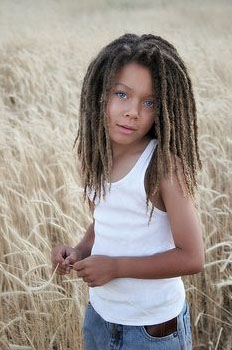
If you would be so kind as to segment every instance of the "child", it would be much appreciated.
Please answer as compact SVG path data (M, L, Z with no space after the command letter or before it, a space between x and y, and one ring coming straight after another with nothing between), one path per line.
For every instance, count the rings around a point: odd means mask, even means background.
M74 248L61 245L54 248L52 254L53 269L59 264L57 272L61 274L69 273L71 266L89 286L89 301L86 311L83 327L85 350L100 350L115 349L125 350L162 349L191 349L191 330L189 308L181 276L201 272L204 265L204 254L201 228L194 202L197 166L201 168L198 145L196 110L191 81L186 68L176 49L170 43L158 36L146 35L125 34L104 47L90 64L84 79L81 94L79 128L75 144L78 140L78 155L80 159L84 192L84 199L88 198L94 219L81 242Z

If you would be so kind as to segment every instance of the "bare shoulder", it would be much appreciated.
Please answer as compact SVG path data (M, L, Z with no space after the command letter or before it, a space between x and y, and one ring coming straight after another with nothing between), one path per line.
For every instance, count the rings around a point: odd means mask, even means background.
M165 205L174 239L176 247L182 248L189 252L190 254L198 252L199 259L203 260L203 246L201 224L192 198L188 193L184 196L178 181L178 176L187 192L187 189L184 180L184 175L182 163L180 158L176 157L176 172L175 169L174 156L172 156L173 167L172 174L173 179L161 177L160 182L160 194Z
M181 182L185 192L187 193L187 188L185 183L183 167L181 159L176 155L172 154L171 153L172 173L172 181L170 177L168 179L163 176L160 180L160 193L162 197L165 196L179 193L180 196L183 196L183 193L180 187L178 179L178 177Z
M90 204L90 209L93 216L93 214L95 209L95 205L94 201L91 201Z
M174 204L177 199L177 195L181 198L183 197L183 193L178 181L178 177L183 184L183 187L186 193L187 189L186 186L184 182L184 175L183 170L182 163L181 159L177 156L175 156L176 160L176 164L175 166L174 155L171 156L172 166L172 182L170 178L167 179L163 177L161 177L159 185L159 190L153 197L149 197L149 200L159 209L166 212L169 211L167 210L165 202L167 203L169 201L173 198L173 202ZM145 175L145 185L146 193L148 193L148 190L147 179ZM177 170L174 169L177 167Z

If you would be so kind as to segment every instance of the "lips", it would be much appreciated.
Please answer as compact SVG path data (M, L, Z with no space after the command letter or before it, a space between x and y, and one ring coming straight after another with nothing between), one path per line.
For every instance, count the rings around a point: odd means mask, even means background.
M136 129L130 126L126 125L118 125L126 129L130 130L134 130L135 132Z

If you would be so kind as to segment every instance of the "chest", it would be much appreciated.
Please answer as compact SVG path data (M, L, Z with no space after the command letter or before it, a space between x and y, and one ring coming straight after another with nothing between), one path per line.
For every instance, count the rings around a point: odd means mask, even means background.
M120 180L126 176L132 169L135 165L139 158L139 155L133 155L135 156L126 157L122 159L118 160L116 160L113 162L113 166L111 176L111 182L116 182Z
M117 160L119 161L114 162L111 175L111 182L116 182L120 180L126 176L132 169L135 165L139 158L139 155L134 155L133 157ZM162 199L160 192L159 192L153 200L154 202L155 207L163 211L166 211L165 205ZM145 176L145 181L144 185L147 194L147 188L146 173Z

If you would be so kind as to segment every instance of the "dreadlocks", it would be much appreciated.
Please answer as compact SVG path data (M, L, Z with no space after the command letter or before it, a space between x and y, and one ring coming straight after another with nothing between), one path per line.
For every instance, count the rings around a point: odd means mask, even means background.
M97 196L105 195L105 180L109 183L112 166L112 152L107 123L106 108L114 77L121 67L130 62L134 62L149 68L154 85L157 98L156 119L148 134L151 138L155 138L159 141L156 150L153 154L146 173L147 189L146 205L148 209L149 198L154 197L158 190L161 176L169 177L172 172L171 154L178 156L182 163L184 179L188 193L193 197L197 186L196 178L197 170L197 165L202 169L198 146L198 131L195 101L191 81L184 63L173 45L160 37L150 34L139 35L126 33L103 48L90 64L85 75L81 91L80 104L79 126L77 136L74 142L74 147L78 140L77 152L81 163L82 178L84 189L84 200L87 196L87 191L94 191L94 200ZM176 158L174 155L175 169L180 187L184 194L184 188L178 175L177 170ZM153 202L149 223L154 209Z

